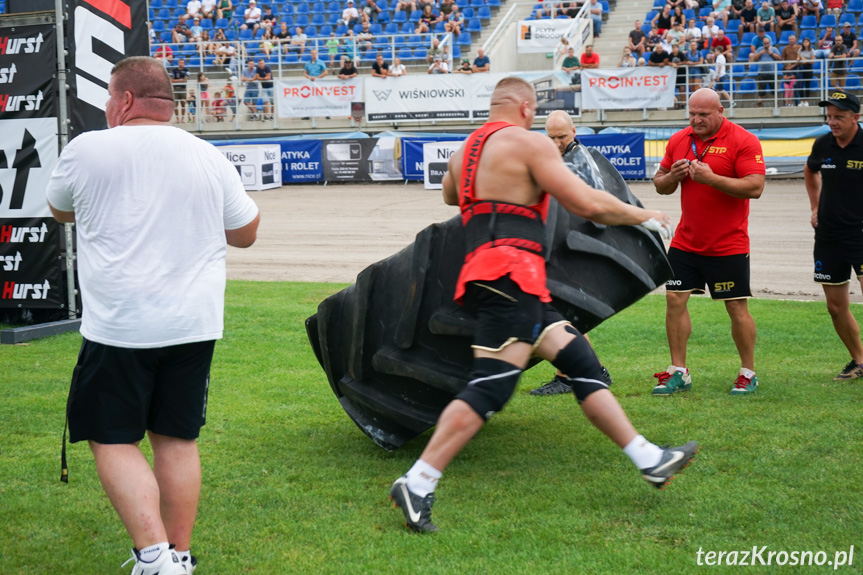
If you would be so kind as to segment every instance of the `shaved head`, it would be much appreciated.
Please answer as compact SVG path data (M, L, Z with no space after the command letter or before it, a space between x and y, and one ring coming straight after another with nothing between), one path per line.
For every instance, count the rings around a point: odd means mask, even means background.
M146 57L129 57L118 62L112 70L109 86L109 99L105 109L109 127L123 125L133 121L162 123L169 122L173 114L174 100L171 81L163 64L154 58Z
M574 141L575 135L574 125L570 116L565 112L561 110L555 110L548 115L545 126L547 136L554 141L562 155L566 152L567 147Z
M724 119L723 114L724 109L721 104L719 96L716 92L708 88L701 88L693 93L689 101L689 123L694 133L704 141L716 134L721 127Z
M537 102L533 85L519 77L509 76L499 81L491 96L489 121L506 121L527 129L533 124Z

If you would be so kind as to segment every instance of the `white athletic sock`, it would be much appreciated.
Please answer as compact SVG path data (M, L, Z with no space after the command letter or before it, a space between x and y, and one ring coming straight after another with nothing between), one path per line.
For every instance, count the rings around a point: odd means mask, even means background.
M159 560L163 552L167 552L169 550L169 546L168 542L165 542L152 545L139 551L139 561L146 563L153 563Z
M645 469L653 467L657 465L661 459L663 450L659 447L646 440L642 435L637 435L627 446L623 448L624 452L639 469Z
M670 373L675 373L671 370L679 371L685 374L688 374L688 368L671 365L667 371Z
M421 460L417 460L411 469L407 472L407 485L409 490L419 496L424 497L434 491L439 478L442 476L442 472L436 469L427 463Z
M755 371L753 371L743 367L741 367L739 371L739 375L742 375L747 378L751 380L754 375L755 377Z

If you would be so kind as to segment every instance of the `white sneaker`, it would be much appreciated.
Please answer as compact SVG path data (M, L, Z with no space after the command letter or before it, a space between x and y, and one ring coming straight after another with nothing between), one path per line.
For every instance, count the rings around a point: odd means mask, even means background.
M133 548L132 551L132 557L123 564L124 567L129 561L136 561L130 575L188 575L189 573L172 548L168 552L161 554L159 558L155 561L148 563L141 561L139 551Z
M185 568L188 575L193 574L196 568L197 564L197 560L195 556L190 553L183 553L181 554L177 554L180 560L181 566L182 564Z

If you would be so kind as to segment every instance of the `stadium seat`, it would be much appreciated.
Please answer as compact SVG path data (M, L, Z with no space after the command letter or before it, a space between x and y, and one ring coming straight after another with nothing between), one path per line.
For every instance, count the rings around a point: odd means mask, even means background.
M239 34L238 39L242 41L250 40L253 38L253 34L252 30L248 29L244 29L246 30L240 30Z
M322 37L329 37L332 33L333 35L333 26L329 25L324 25L320 27L319 31L319 35Z
M658 9L656 10L661 10L666 3L666 1L664 0L655 0L654 3L653 8Z
M340 37L341 36L345 35L347 33L348 29L346 25L343 24L336 27L336 35Z
M863 13L863 0L849 0L846 8L846 12L855 13Z
M413 58L413 54L410 48L404 47L399 49L397 53L398 58L403 61L407 61Z
M178 0L164 0L163 4L165 8L173 9L178 7Z
M324 14L326 11L326 7L324 3L319 1L312 4L311 8L311 12L315 14Z
M726 31L727 35L735 34L739 31L741 21L738 19L728 20L728 25L725 31Z
M162 8L158 10L157 15L158 18L166 21L171 19L171 13L170 9L166 8Z
M472 38L471 33L467 32L462 32L458 37L456 43L460 46L467 48L469 48L472 42Z
M402 24L401 32L404 34L412 34L415 30L415 25L410 22L406 22Z
M751 46L752 42L757 36L757 34L752 32L745 32L742 36L740 43L741 46Z
M220 18L216 20L215 24L215 28L219 28L226 29L228 26L228 20L225 18Z
M440 21L435 24L433 32L437 34L442 34L446 32L445 26L445 22L441 21Z
M173 40L172 35L170 31L162 32L160 37L162 42L165 43L169 43Z
M296 4L296 13L299 14L309 14L310 12L310 8L308 4L308 3L303 2Z
M157 20L153 22L152 30L158 34L160 34L166 30L164 21L158 20Z
M413 10L408 18L409 22L416 24L419 21L421 14L419 10Z
M327 16L327 23L331 25L332 26L337 26L340 19L340 15L332 13Z
M394 35L399 33L399 27L398 23L393 22L389 23L388 23L385 29L385 33L389 35Z
M416 48L413 52L413 58L419 60L425 60L427 56L427 49L423 48Z
M737 48L738 46L738 38L736 34L732 35L729 35L728 37L731 43L732 48Z
M468 32L482 32L482 25L480 19L471 19L468 23L466 30Z
M749 55L751 52L751 46L744 46L739 47L736 59L737 62L747 62Z
M265 31L263 27L259 27L254 33L254 39L258 40L262 39Z
M177 8L173 9L173 18L179 18L185 14L186 14L186 10L183 8Z
M407 22L407 13L404 11L400 11L394 13L392 20L393 23L402 24Z
M736 95L751 95L757 93L757 85L756 81L750 78L743 78L736 87Z
M778 40L774 32L765 32L765 36L769 38L771 40L771 44L776 47Z
M779 39L778 45L784 45L788 44L790 35L795 35L793 30L785 30L787 31L782 31L781 35Z
M854 60L853 60L849 71L859 74L863 73L863 59L859 58Z
M817 41L817 36L816 31L812 29L800 30L800 35L797 42L802 43L803 38L809 38L814 47Z
M163 7L163 3L162 0L151 0L150 4L150 8L153 9L159 9Z
M847 21L852 27L856 27L857 25L855 16L853 14L846 12L839 17L838 24L839 26L843 26Z
M475 17L475 13L474 9L468 6L469 7L465 7L462 11L462 16L467 20L468 20Z
M235 29L231 28L227 30L226 29L225 34L226 38L230 41L235 41L238 37L238 33Z
M861 84L860 75L852 74L847 76L846 80L846 84L845 88L848 90L860 90Z
M304 28L308 26L310 22L309 14L297 14L295 22L295 26L299 26Z
M311 38L319 36L317 28L317 26L311 24L306 27L305 27L304 31L310 39Z
M325 13L315 13L312 18L311 23L313 25L319 27L323 26L327 24L326 17Z
M799 29L814 29L818 27L817 21L815 16L810 14L805 16L801 19Z
M489 6L482 6L477 9L476 15L478 19L487 21L491 19L491 12Z
M653 18L657 16L659 12L655 11L656 10L652 10L647 12L644 19L644 23L648 25L648 30L651 22Z
M694 9L683 9L683 14L687 21L691 19L695 19L696 17L696 13Z
M835 28L837 23L835 15L831 14L823 14L820 19L819 28L824 29L830 27Z
M712 5L710 6L701 7L698 13L698 18L701 19L706 19L709 15L712 10Z

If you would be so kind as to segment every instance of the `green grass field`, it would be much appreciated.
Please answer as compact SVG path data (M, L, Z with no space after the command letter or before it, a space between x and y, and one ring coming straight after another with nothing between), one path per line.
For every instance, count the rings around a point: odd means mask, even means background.
M200 438L204 485L193 545L201 574L360 573L644 573L747 572L747 568L698 566L697 551L743 551L766 546L768 551L825 551L827 560L855 545L854 565L839 567L844 572L863 572L863 441L863 383L835 383L832 378L849 360L830 323L824 303L753 300L750 307L758 325L757 366L761 388L756 396L732 398L727 395L739 365L723 305L698 297L690 303L694 327L688 362L693 375L693 391L668 398L651 397L652 374L668 366L663 297L651 295L591 332L593 343L615 380L612 389L640 432L660 445L696 440L703 446L694 463L663 492L648 486L621 451L589 424L570 395L536 399L527 392L551 376L553 368L543 364L526 373L512 401L449 466L439 486L433 517L442 532L431 536L410 535L386 499L390 483L412 465L428 438L428 433L391 454L378 448L360 432L341 409L307 342L303 323L323 298L343 287L330 284L231 282L228 286L225 337L216 347L207 423ZM59 456L69 379L81 338L76 333L0 350L0 573L66 574L127 573L130 541L100 488L89 449L82 442L69 447L70 483L61 484ZM834 568L824 567L749 567L748 572L819 572ZM858 319L863 320L863 307L853 306Z

